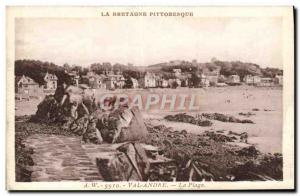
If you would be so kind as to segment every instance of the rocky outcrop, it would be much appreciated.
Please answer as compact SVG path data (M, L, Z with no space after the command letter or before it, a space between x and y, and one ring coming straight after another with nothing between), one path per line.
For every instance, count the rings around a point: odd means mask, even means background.
M66 87L65 93L60 91L53 96L52 95L46 96L44 100L38 105L38 109L35 115L30 120L34 122L39 122L60 124L63 130L67 131L71 130L75 134L82 136L84 142L89 142L98 144L104 142L112 143L128 141L137 141L144 142L147 138L147 130L144 124L141 114L137 108L120 107L105 111L97 107L94 100L90 94L85 95L84 91L76 87L68 86L70 87ZM109 100L111 105L114 105L114 100Z
M230 131L223 130L215 131L207 131L202 134L194 134L188 133L184 130L180 131L173 130L163 125L154 126L147 122L147 127L149 131L151 140L148 143L161 147L166 155L174 160L177 166L178 171L177 178L178 181L187 181L192 180L199 181L206 180L223 181L250 180L258 180L262 181L270 179L274 179L278 180L282 179L282 164L280 167L280 158L276 155L267 155L262 153L253 146L241 147L239 145L235 145L235 142L243 142L247 143L245 139L249 136L245 133L237 133ZM250 161L256 162L265 166L246 169ZM266 174L263 167L269 167L268 171ZM264 160L266 156L269 156L268 161ZM276 168L276 172L272 173L271 171ZM261 176L260 178L256 176Z
M185 113L181 113L173 115L168 115L164 117L166 120L170 121L181 122L193 124L200 126L202 126L207 127L212 126L212 122L208 120L204 120L200 118L194 117Z
M202 116L206 118L211 120L215 120L224 122L241 123L249 123L253 124L254 122L252 120L246 119L242 120L230 115L227 115L219 113L203 113Z

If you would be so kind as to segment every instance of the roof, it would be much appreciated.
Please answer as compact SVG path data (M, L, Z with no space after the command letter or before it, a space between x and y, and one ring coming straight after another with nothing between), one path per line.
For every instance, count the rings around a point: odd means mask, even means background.
M15 81L16 85L20 80L23 80L23 83L25 80L26 83L24 84L33 85L38 85L38 83L36 82L31 78L27 76L23 75L21 76L17 76L15 77Z
M15 76L15 83L18 83L20 80L24 75L22 76Z
M89 89L90 87L88 85L84 84L80 84L79 87L80 88L85 89Z
M70 77L79 78L79 74L75 71L73 71L69 72L65 70L65 73Z
M125 80L124 76L122 75L113 74L106 76L106 78L111 79L121 80Z
M43 74L42 73L44 81L53 80L58 80L57 76L55 74L51 74L47 72ZM50 80L49 78L50 76Z

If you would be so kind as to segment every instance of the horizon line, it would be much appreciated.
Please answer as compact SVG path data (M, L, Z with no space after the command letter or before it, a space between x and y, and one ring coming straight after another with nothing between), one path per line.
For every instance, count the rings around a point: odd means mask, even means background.
M93 64L99 63L101 64L106 63L110 63L111 66L113 66L117 64L127 66L127 67L131 65L131 66L136 67L147 67L151 66L156 65L167 63L174 61L188 62L191 63L195 60L197 64L209 63L213 63L212 60L210 61L201 62L196 59L191 60L178 60L180 59L166 61L160 62L154 64L142 65L136 65L133 63L128 62L125 64L118 62L102 61L94 62L87 65L71 64L70 64L67 62L66 62L62 64L55 63L54 61L43 60L35 59L29 59L25 58L21 59L15 59L15 63L17 61L27 60L28 61L38 61L52 63L63 68L64 64L68 64L70 66L79 66L85 68L89 67ZM283 70L283 68L268 66L263 65L251 62L247 62L239 60L223 60L217 59L214 61L225 62L237 62L246 63L250 64L257 65L261 68L271 68Z

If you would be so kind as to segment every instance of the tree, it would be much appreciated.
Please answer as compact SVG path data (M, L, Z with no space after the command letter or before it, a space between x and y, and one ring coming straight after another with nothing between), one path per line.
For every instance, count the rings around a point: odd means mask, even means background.
M171 88L176 89L178 87L178 83L175 81L173 81L171 85Z
M98 74L102 74L105 70L106 71L112 70L113 67L112 66L109 62L106 62L102 64L100 63L94 63L90 65L90 70Z
M277 75L283 75L283 70L281 70L277 68L270 68L269 67L262 69L263 78L264 77L270 77L272 78L276 76Z
M131 77L125 77L125 81L124 88L132 88L133 87L133 83L131 79Z
M142 73L140 71L130 70L125 70L123 71L123 75L126 79L128 77L138 79L141 77Z
M15 74L16 76L20 76L24 75L29 77L41 85L45 84L44 83L44 74L47 72L53 74L55 74L58 78L58 84L67 83L68 79L67 75L63 66L58 66L51 62L44 62L36 60L16 60L15 63Z
M71 70L72 71L74 71L78 73L82 72L82 66L76 65L72 65Z
M63 66L63 68L67 71L71 71L71 66L67 63L66 62Z
M186 80L182 80L184 81L181 81L181 87L187 87Z
M193 73L192 74L190 81L192 81L190 83L190 87L199 87L200 85L201 80L199 76L197 74Z
M224 75L220 75L218 79L218 82L221 83L225 83L226 81L226 77Z

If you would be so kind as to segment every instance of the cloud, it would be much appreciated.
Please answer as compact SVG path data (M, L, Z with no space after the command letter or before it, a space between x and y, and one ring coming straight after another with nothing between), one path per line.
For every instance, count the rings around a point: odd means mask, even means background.
M27 58L51 61L62 66L66 61L70 64L88 65L94 62L100 62L109 61L113 63L117 62L124 63L130 62L136 65L147 65L177 59L182 59L189 60L196 59L202 62L208 61L213 57L223 60L238 60L256 63L263 66L282 67L281 24L281 18L186 18L180 19L176 18L142 17L137 18L131 17L115 18L111 17L104 19L91 18L87 19L75 19L25 18L16 20L16 59L22 59Z

